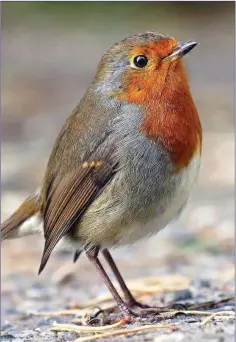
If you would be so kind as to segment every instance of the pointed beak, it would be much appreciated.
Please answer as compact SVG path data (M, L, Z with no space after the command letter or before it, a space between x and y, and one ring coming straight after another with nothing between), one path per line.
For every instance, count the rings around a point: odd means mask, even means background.
M198 43L193 41L189 41L191 42L179 43L179 44L173 51L172 53L163 59L163 61L173 61L177 59L182 57L191 51Z

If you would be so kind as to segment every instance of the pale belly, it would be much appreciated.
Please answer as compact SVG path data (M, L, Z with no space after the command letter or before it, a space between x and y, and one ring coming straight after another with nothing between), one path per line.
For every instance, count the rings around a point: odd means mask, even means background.
M193 159L189 166L178 175L179 179L175 192L167 201L165 199L165 210L160 213L159 210L160 203L155 203L151 206L145 210L145 217L135 221L131 224L129 226L123 227L118 245L124 245L131 244L143 238L146 238L157 233L159 231L164 228L172 221L178 217L186 205L187 201L198 175L200 163L200 155L196 155Z
M187 201L198 175L200 163L200 155L196 155L191 162L187 168L182 171L177 177L179 178L176 189L174 194L170 194L170 198L165 201L165 210L160 213L159 209L160 203L155 203L151 206L145 210L145 215L144 217L134 221L133 223L128 226L124 227L121 231L120 239L118 245L124 245L131 244L142 238L146 238L157 233L159 231L165 227L172 221L178 217L186 205Z

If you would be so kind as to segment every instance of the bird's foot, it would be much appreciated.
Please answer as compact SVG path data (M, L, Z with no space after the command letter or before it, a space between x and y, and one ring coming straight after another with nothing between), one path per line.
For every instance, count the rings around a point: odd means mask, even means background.
M137 322L137 321L142 322L148 322L150 323L159 322L167 318L175 315L177 311L183 311L187 310L187 306L180 304L172 304L160 307L156 306L152 306L145 304L139 302L134 299L125 303L123 307L113 306L98 310L91 318L91 323L94 324L97 320L101 324L112 324L123 319L128 323Z
M187 306L179 303L175 303L168 305L160 307L148 305L149 304L144 304L139 302L134 299L133 300L126 302L127 307L132 310L132 309L136 309L149 312L149 313L153 311L154 312L158 312L158 313L180 310L187 310Z
M121 310L118 306L115 306L99 310L94 316L92 320L93 321L97 319L101 320L105 324L111 324L122 319L126 320L126 323L139 322L148 322L150 323L159 322L167 318L168 313L171 314L170 311L174 312L180 310L185 310L185 307L181 305L171 305L163 307L151 307L151 306L136 302L132 302L132 304L127 302L127 306Z
M113 324L118 322L121 321L125 322L125 324L130 324L135 322L152 323L156 323L161 321L165 318L158 313L151 311L153 312L137 312L129 310L129 312L125 312L111 313L107 314L108 313L103 311L100 311L99 315L96 315L96 318L91 319L89 323L89 324L93 324L94 322L99 321L101 326L102 325Z
M134 322L136 321L150 323L155 323L168 319L175 317L175 315L181 312L182 311L186 311L188 307L182 304L172 304L161 307L150 306L145 304L140 303L135 301L136 302L132 302L132 306L128 305L129 311L126 318L128 323L129 322Z

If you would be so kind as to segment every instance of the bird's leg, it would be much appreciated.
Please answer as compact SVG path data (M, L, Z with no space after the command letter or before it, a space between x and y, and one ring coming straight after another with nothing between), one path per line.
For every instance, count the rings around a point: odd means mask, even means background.
M143 308L149 308L149 306L138 302L136 300L126 285L124 280L119 271L109 251L106 248L102 250L102 253L104 257L109 265L115 276L120 286L121 290L122 290L126 301L126 305L130 308L138 307Z
M102 250L102 253L107 262L108 263L116 278L124 295L126 301L126 305L131 309L132 308L138 307L143 309L147 309L147 313L152 313L150 312L155 311L160 312L165 311L182 309L186 309L185 305L180 304L176 304L170 305L163 307L153 307L146 304L144 304L137 302L128 288L115 263L109 251L106 248Z
M137 316L136 314L131 311L122 299L117 291L113 285L102 265L98 258L99 247L96 246L91 248L86 251L86 254L88 258L95 267L96 267L109 290L110 291L118 306L127 320L130 321L135 317Z

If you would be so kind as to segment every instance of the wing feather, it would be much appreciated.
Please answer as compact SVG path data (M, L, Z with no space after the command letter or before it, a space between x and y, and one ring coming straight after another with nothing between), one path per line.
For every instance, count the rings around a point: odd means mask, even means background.
M72 172L67 175L61 180L54 181L50 188L49 194L46 201L43 211L44 220L45 246L39 270L39 274L44 269L52 251L61 238L77 223L85 211L112 178L115 172L115 167L104 161L103 161L98 164L90 162L87 163L86 168L82 165Z

